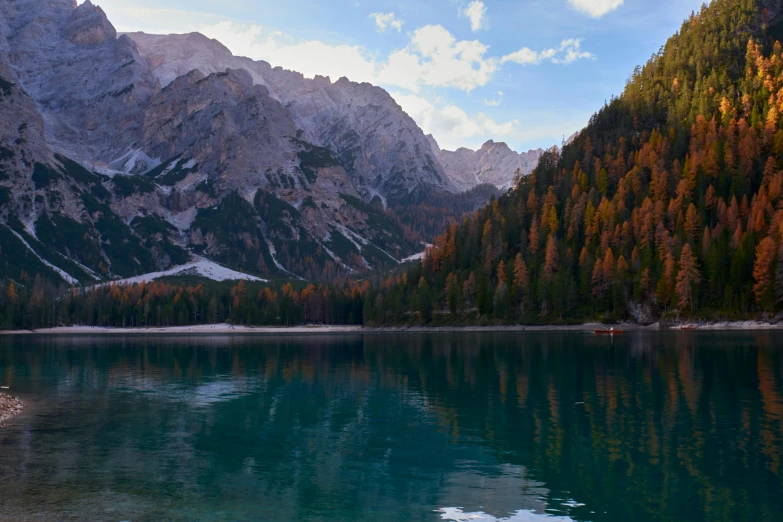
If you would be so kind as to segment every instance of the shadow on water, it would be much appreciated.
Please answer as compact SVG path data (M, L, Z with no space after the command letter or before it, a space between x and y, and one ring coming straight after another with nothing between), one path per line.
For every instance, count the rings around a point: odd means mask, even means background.
M578 333L299 336L101 337L13 337L0 339L0 382L27 401L30 408L0 435L0 520L58 520L66 518L104 520L546 520L782 520L783 344L775 333L635 333L610 339Z

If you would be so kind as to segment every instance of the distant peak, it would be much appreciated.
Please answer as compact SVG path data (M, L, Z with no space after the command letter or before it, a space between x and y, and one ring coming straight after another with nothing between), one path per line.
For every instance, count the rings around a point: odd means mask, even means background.
M330 86L332 83L330 77L328 76L315 75L313 79L314 83L318 86Z
M69 39L72 43L80 45L91 45L100 44L108 40L113 40L117 38L117 32L106 16L102 9L91 3L90 0L87 0L80 5L76 6L71 15L66 30Z
M169 45L175 43L180 46L188 44L193 45L202 45L212 49L217 49L224 54L233 56L231 52L226 46L216 39L207 36L199 32L163 34L148 33L141 31L124 33L131 37L135 41L140 44L148 44L163 41Z
M496 142L490 139L481 147L481 151L486 151L493 148L500 148L505 149L511 151L510 147L504 142Z
M436 153L441 151L441 149L437 141L432 134L428 134L427 133L426 138L429 142L431 146L431 147Z

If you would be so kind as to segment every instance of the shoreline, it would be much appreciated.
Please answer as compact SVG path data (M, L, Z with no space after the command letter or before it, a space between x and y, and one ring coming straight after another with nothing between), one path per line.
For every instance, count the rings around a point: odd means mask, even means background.
M388 327L337 326L316 325L288 327L264 327L234 326L226 324L139 328L124 328L73 326L33 330L0 331L0 336L7 335L168 335L253 334L257 335L278 334L313 335L344 334L425 333L453 333L512 332L591 332L613 328L621 332L666 331L766 331L783 330L783 323L774 324L757 321L737 321L708 323L688 322L664 326L656 323L647 326L634 324L607 325L599 323L587 323L579 325L498 326Z
M0 428L4 427L6 422L23 412L24 407L24 403L19 399L6 393L0 392Z

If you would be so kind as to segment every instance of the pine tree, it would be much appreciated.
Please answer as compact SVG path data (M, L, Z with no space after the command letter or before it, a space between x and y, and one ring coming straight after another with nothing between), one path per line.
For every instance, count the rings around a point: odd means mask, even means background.
M546 249L544 269L543 271L545 280L548 282L552 282L555 273L558 269L558 257L557 244L553 234L549 236Z
M753 277L755 282L753 289L757 304L762 305L772 295L774 275L773 271L776 253L777 248L774 239L768 236L761 241L756 249L756 258L753 271Z
M603 262L600 258L595 262L592 274L592 292L595 297L599 297L603 296L604 292L604 281Z
M701 223L699 215L695 206L692 202L688 207L684 226L685 230L688 235L688 241L695 241L701 228Z
M678 304L682 310L692 310L694 307L694 287L700 283L700 274L696 258L693 254L690 245L686 243L683 247L680 258L680 269L677 275L676 292L678 299Z
M425 278L421 277L417 286L416 297L417 310L423 324L429 324L432 320L433 308L432 295L428 284Z
M528 272L527 267L521 253L518 253L515 259L514 268L514 283L519 289L523 291L527 289L528 283Z
M519 305L519 309L520 313L524 314L525 307L524 305L528 290L529 282L529 277L527 267L521 253L518 253L515 259L514 266L514 277L513 284L517 294L517 301Z
M778 252L778 261L776 270L775 285L775 293L776 303L779 305L783 305L783 245Z
M10 282L7 287L6 296L7 300L11 303L15 303L19 298L14 282Z

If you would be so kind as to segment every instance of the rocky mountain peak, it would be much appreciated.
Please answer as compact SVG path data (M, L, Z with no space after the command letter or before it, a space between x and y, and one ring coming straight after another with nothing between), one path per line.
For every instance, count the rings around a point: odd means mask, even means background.
M114 40L117 36L117 32L106 16L101 8L94 5L88 0L79 6L73 9L70 22L65 28L65 37L71 42L78 45L95 45L102 44L108 39Z
M426 137L432 149L435 152L436 156L441 150L439 145L432 134L427 134L427 136Z
M477 154L493 154L507 156L505 155L515 154L509 146L504 142L496 142L492 140L488 140L477 152Z
M537 165L540 158L544 151L540 149L519 154L513 151L506 143L487 140L478 151L462 147L454 151L441 150L434 138L430 137L430 143L433 151L445 170L447 174L460 191L467 191L479 185L486 183L494 185L502 190L510 187L516 175L517 170L523 175L530 174Z
M219 42L198 33L175 35L118 34L104 12L89 0L79 5L73 0L0 0L0 113L9 117L0 119L0 202L0 239L14 242L23 255L15 265L0 266L0 277L16 277L32 263L45 263L35 269L70 282L98 281L169 268L196 254L250 273L316 278L344 276L352 271L389 266L417 251L431 230L416 227L418 203L433 197L449 205L456 187L436 157L440 150L432 136L427 136L382 87L319 75L312 78L263 62L235 56ZM475 163L483 153L464 149L460 153ZM466 211L475 203L454 198ZM500 149L490 141L487 149Z
M131 39L118 36L102 9L89 2L77 6L74 0L17 0L13 2L2 0L1 4L9 27L7 39L10 61L18 72L19 80L27 93L35 99L46 123L46 139L54 150L72 158L109 163L126 154L139 140L145 107L158 88L158 82Z
M221 45L204 37L194 37L187 35L152 35L141 33L130 33L140 51L163 86L196 68L206 74L219 73L231 68L247 70L255 84L266 86L271 96L287 108L303 139L317 146L327 148L336 156L363 197L368 200L377 195L387 201L407 201L425 196L429 193L454 191L455 187L435 157L429 142L413 120L406 114L386 91L370 84L353 82L344 77L334 82L321 75L309 80L301 73L271 66L268 62L233 56Z

